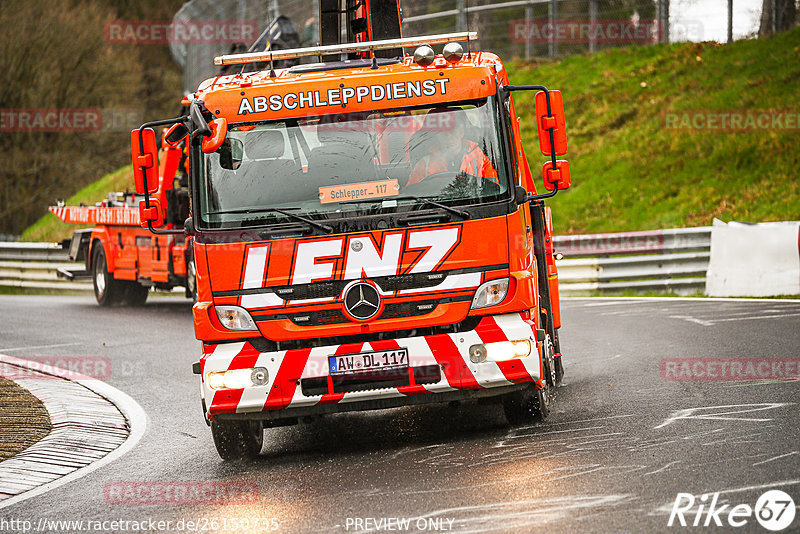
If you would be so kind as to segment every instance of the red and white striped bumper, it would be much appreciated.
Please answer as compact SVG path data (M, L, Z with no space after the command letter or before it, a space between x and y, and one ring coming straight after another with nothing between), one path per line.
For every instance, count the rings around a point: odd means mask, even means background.
M483 390L539 381L541 374L541 361L534 323L521 313L484 317L474 330L453 334L442 334L261 353L249 343L205 344L201 360L202 394L209 419L225 414L249 414L271 411L277 417L280 411L308 413L338 411L334 405L348 410L347 403L393 399L395 406L399 399L428 394L433 401L438 400L435 394L460 391ZM407 384L360 391L337 392L329 373L328 356L402 348L408 349L410 369ZM533 349L530 356L495 362L471 363L468 352L471 345L511 340L529 340ZM264 366L269 372L268 383L262 386L252 386L241 389L212 389L208 386L207 373ZM492 392L482 391L481 396Z

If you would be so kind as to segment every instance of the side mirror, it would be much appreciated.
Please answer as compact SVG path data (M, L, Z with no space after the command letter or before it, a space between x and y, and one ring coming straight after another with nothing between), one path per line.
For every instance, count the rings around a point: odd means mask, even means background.
M149 198L149 207L143 199L139 203L139 207L140 223L143 228L148 228L148 223L151 223L153 227L160 227L164 225L164 213L158 200L154 198Z
M173 148L179 148L179 143L190 133L187 127L182 123L175 123L164 132L163 137L163 144Z
M134 176L135 190L137 194L144 195L146 190L151 196L159 189L158 172L158 158L155 131L151 128L132 130L131 135L132 161ZM141 144L140 141L140 132L141 134Z
M567 140L562 93L556 90L551 90L546 93L542 91L535 93L535 108L541 153L547 156L559 156L567 154ZM549 93L549 113L547 98Z
M557 185L559 191L570 188L571 183L569 162L565 160L557 160L555 170L551 161L546 162L543 167L543 177L545 188L549 191L555 190Z
M526 189L522 186L516 185L515 188L515 203L518 205L523 204L527 200L528 194Z
M188 237L192 236L196 233L192 217L188 217L184 222L184 235Z
M205 153L212 153L217 151L223 143L227 134L227 120L223 118L219 118L211 121L209 125L211 132L208 136L204 136L201 145L202 151Z

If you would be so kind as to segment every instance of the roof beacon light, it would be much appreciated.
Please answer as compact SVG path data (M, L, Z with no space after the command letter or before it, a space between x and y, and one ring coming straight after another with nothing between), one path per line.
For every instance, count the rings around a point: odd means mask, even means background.
M421 66L425 67L429 65L434 61L435 57L435 53L432 47L426 44L420 46L415 50L414 55L414 62Z
M455 42L449 42L444 46L443 51L443 55L445 59L448 63L456 63L463 57L464 53L463 47L459 43Z
M374 41L369 41L358 43L349 43L302 48L219 56L214 59L215 65L235 65L274 60L275 61L322 55L356 53L360 52L426 45L446 44L452 41L468 41L477 39L477 32L457 32L455 33Z

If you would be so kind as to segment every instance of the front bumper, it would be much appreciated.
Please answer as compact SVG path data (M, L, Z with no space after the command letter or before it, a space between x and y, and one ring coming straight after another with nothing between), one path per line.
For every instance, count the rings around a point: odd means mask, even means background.
M208 418L256 418L269 421L300 416L346 411L386 408L428 402L445 402L498 395L518 389L519 385L539 381L541 374L541 357L534 324L521 313L485 316L474 330L452 334L442 334L261 353L247 342L205 345L201 363L201 391ZM401 347L408 349L410 369L406 375L384 377L380 380L335 381L329 374L328 357L335 354L354 354L359 352L388 350ZM497 362L472 363L467 350L474 344L529 339L533 348L530 356ZM208 387L208 372L255 368L264 366L269 372L268 384L237 389L214 390Z

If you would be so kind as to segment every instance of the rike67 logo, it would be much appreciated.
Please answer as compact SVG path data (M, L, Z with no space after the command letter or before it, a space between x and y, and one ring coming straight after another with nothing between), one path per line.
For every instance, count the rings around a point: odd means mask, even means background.
M694 495L686 493L678 493L674 502L667 525L670 527L677 526L707 527L712 526L722 527L726 521L728 526L736 528L751 524L753 517L764 528L770 531L781 531L790 526L794 520L796 512L795 504L791 496L780 490L769 490L760 496L757 500L754 507L746 503L737 504L731 507L731 503L719 504L720 493L704 494L697 500ZM751 531L752 527L746 530Z

